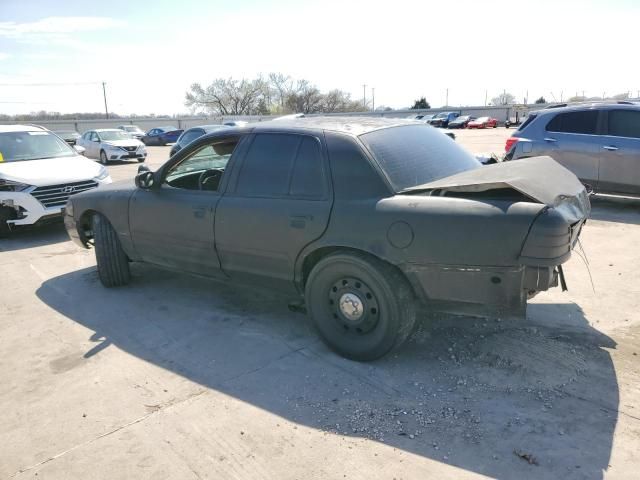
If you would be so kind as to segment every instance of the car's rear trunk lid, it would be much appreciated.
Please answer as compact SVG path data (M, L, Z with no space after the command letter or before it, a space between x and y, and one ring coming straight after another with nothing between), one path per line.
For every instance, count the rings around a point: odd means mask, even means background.
M585 189L575 175L548 156L541 156L519 160L515 162L502 162L469 170L422 185L414 189L423 191L428 190L434 191L479 193L495 190L513 189L534 201L553 207L558 207L569 199L578 199L584 196ZM588 209L588 201L582 207Z

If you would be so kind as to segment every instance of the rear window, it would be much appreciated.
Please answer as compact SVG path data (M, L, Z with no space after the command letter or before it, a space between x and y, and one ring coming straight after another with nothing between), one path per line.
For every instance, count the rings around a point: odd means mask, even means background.
M614 136L633 138L640 138L640 111L628 110L610 110L608 117L608 134Z
M397 192L420 185L464 171L477 168L481 165L476 158L441 132L428 125L410 125L383 129L364 134L359 137L372 154L388 178L393 188Z
M586 110L588 111L583 111L560 113L553 118L547 125L546 130L551 132L566 133L589 134L595 134L596 130L598 115L598 110Z
M520 126L520 127L516 130L521 131L533 121L537 116L537 114L532 114L534 113L530 114L529 114L526 119Z

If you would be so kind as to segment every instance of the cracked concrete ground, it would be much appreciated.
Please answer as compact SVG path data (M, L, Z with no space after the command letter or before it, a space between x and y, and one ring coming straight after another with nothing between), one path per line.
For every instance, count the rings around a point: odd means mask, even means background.
M582 239L593 281L593 287L584 261L576 254L565 267L570 292L554 290L533 299L525 321L425 316L413 340L395 355L370 364L357 364L333 355L318 341L305 316L287 311L287 299L260 291L164 271L146 265L134 265L131 286L107 291L98 283L93 252L76 249L59 224L20 231L13 238L0 241L0 404L0 478L91 479L183 479L436 478L440 479L499 478L633 479L640 465L640 307L640 201L597 197ZM500 151L509 130L458 132L458 140L475 152ZM122 163L108 167L116 179L133 175L138 165ZM166 159L168 147L151 147L150 167L155 168Z

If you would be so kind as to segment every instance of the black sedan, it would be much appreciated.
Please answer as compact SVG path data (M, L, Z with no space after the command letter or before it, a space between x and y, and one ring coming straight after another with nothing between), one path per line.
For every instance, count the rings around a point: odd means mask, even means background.
M153 173L143 166L135 180L115 183L72 196L65 209L65 223L70 236L83 247L95 247L99 279L106 288L125 285L131 280L130 262L144 262L228 281L252 282L297 296L299 306L304 305L322 339L337 353L356 360L375 360L402 344L410 336L420 310L524 316L527 298L563 282L562 266L569 258L590 208L587 191L574 175L547 156L482 166L472 155L438 131L426 125L402 120L347 117L315 117L276 122L264 122L207 134L189 144Z
M165 127L157 127L150 130L142 137L140 139L145 145L150 146L154 145L161 146L167 145L169 143L175 143L183 132L184 130L176 128L172 126Z
M70 145L75 145L77 140L82 136L76 131L72 130L65 130L63 131L55 131L54 133L63 140Z
M455 119L450 121L447 126L447 128L452 129L461 129L466 128L469 122L476 119L477 118L472 116L466 115L462 116L460 116Z
M175 144L171 147L170 156L172 156L187 145L196 139L206 134L214 132L218 130L231 128L230 126L224 125L205 125L201 126L193 127L184 131L180 136Z

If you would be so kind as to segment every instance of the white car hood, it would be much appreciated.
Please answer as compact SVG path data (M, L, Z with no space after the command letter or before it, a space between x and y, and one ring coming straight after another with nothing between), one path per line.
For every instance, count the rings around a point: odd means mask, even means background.
M107 141L103 141L102 144L107 145L112 145L120 147L134 147L132 146L138 147L144 144L138 140L134 139L125 139L123 140Z
M46 159L0 163L0 178L16 182L37 186L44 186L75 182L92 179L98 176L101 170L102 166L82 156L78 155L74 156Z

